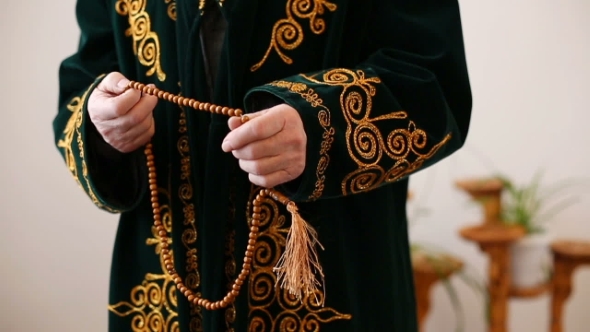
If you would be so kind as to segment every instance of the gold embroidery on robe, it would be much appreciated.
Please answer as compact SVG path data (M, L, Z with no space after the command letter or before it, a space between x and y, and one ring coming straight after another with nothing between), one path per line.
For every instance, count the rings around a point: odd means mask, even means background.
M200 286L200 276L198 268L196 244L197 238L197 233L195 211L194 204L192 203L193 195L193 187L191 181L191 169L189 141L185 108L181 108L179 123L179 132L181 136L178 141L177 147L181 160L181 164L180 177L182 181L178 190L179 199L183 205L183 224L185 228L182 235L182 243L186 250L186 272L185 283L186 287L192 290L198 296L202 296L198 290ZM199 332L203 330L202 325L202 307L190 303L191 311L191 319L189 328L191 332Z
M285 215L273 199L265 198L261 207L261 223L259 229L259 237L255 246L249 285L249 315L250 319L248 331L252 332L265 331L271 332L280 331L320 331L321 325L338 320L349 320L352 316L348 314L343 314L330 307L322 307L317 305L316 299L322 301L324 294L320 291L305 296L302 301L297 300L294 296L276 286L277 279L273 270L283 251L289 229ZM254 198L258 191L253 188L250 199Z
M384 120L405 120L409 117L406 111L396 111L376 117L371 117L373 98L377 92L374 84L382 83L378 77L365 77L365 73L361 70L355 71L344 69L334 69L323 74L320 78L302 75L305 79L317 84L324 84L344 87L340 97L340 104L347 124L346 135L346 141L349 155L359 167L346 176L341 183L341 188L344 195L361 192L373 189L385 182L393 182L417 170L443 146L451 139L451 134L447 134L440 142L431 147L428 151L424 151L428 145L428 136L424 130L417 128L415 123L410 120L406 128L396 129L384 136L375 123ZM395 163L386 171L380 164L384 156L388 157Z
M84 190L88 195L93 203L100 208L113 213L120 212L103 204L99 201L90 184L90 180L88 176L88 170L85 158L84 149L84 145L81 130L84 120L84 103L94 86L93 84L82 95L73 98L66 107L72 113L65 126L62 139L58 140L57 147L64 149L65 162L78 186ZM79 171L74 153L74 138L78 148L81 167L81 175ZM99 79L105 75L102 75L97 78ZM85 185L81 184L83 179Z
M235 177L234 177L230 188L229 207L229 212L225 244L225 273L228 291L232 290L233 283L236 277L237 267L234 254L235 246L235 214L236 210L235 203L236 190L235 183ZM237 313L236 310L235 303L231 303L225 310L225 314L226 332L235 332L234 325Z
M286 18L281 19L275 23L272 30L270 44L267 50L260 61L251 67L252 72L258 70L267 60L273 49L285 64L292 64L293 60L283 52L293 50L299 47L302 43L304 39L303 27L297 19L303 20L308 19L310 29L314 34L319 35L325 31L326 27L326 23L324 19L318 16L323 15L327 10L333 12L337 9L337 5L327 0L286 0Z
M162 239L152 226L153 237L147 240L147 245L156 245L156 253L160 255L160 261L162 274L147 274L141 285L133 288L131 294L131 302L125 301L109 306L109 310L122 317L135 314L132 321L132 331L137 332L159 331L164 332L178 332L176 286L165 268L161 254L161 247ZM193 189L190 179L190 165L188 133L185 110L181 108L179 123L180 138L178 139L177 146L181 162L180 176L181 182L178 192L178 197L183 206L183 223L185 227L181 239L187 253L185 265L186 273L184 281L186 286L199 296L200 278L198 270L198 262L193 258L198 256L195 247L197 236L195 213L194 205L191 201L193 197ZM190 317L189 332L203 332L202 321L202 308L191 303L190 308ZM172 242L171 238L173 218L170 206L165 204L161 206L162 219L168 234L168 243L172 248ZM142 301L138 300L139 296L147 297L147 295L156 296L163 304L156 307L151 299L147 306L153 305L151 312ZM170 203L170 196L168 192L161 189L158 191L166 197L166 201ZM166 321L166 325L158 326L159 322ZM151 319L155 320L150 324L144 324ZM149 291L156 292L148 294ZM173 256L172 249L170 255Z
M228 232L226 239L225 254L226 257L225 272L227 280L227 287L229 291L233 285L235 278L237 268L234 255L235 241L235 232L236 231L232 230ZM231 303L225 310L226 332L234 332L233 324L235 323L236 315L237 314L235 304Z
M312 201L318 199L322 195L324 188L325 176L325 172L330 162L330 157L328 153L332 145L334 139L335 129L331 125L331 114L329 109L323 105L323 101L313 89L302 83L295 83L283 81L276 81L269 84L279 87L285 88L294 93L298 94L308 102L312 107L317 108L319 107L318 118L320 124L324 130L320 151L320 157L316 171L316 175L317 179L315 185L315 189L308 199Z
M156 32L152 31L151 20L146 8L146 4L147 0L118 0L115 7L118 14L123 16L127 16L130 27L125 31L125 35L133 38L133 52L137 57L141 65L149 67L146 76L151 76L155 73L157 77L160 81L165 81L166 75L162 69L160 61L161 53L159 37Z
M120 317L131 317L131 324L130 331L137 332L150 332L154 331L163 332L180 332L178 320L178 303L175 283L171 277L166 271L161 249L164 240L159 235L155 227L152 225L152 235L154 236L147 239L146 244L155 246L155 252L159 257L161 273L147 273L142 283L131 290L129 301L122 301L107 307L109 311ZM169 191L159 188L160 197L165 199L161 201L161 208L162 222L168 235L168 245L172 248L172 239L169 237L172 232L172 215L169 204L170 200L170 196ZM173 257L172 249L169 254Z
M165 0L165 3L168 4L167 13L169 17L173 20L175 20L177 19L176 6L176 0Z

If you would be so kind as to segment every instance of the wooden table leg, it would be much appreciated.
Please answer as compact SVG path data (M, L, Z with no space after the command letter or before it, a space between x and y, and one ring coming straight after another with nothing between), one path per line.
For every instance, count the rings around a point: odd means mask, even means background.
M489 254L490 260L490 264L488 272L489 291L490 301L490 320L488 330L490 332L507 332L507 320L508 304L510 289L510 256L509 247L505 244L497 245L482 245L482 250Z
M563 332L563 310L565 303L571 294L572 286L572 275L576 265L567 260L557 258L554 263L554 272L552 293L551 300L551 332Z
M419 287L416 287L416 293L417 309L419 328L420 332L424 332L424 321L427 316L430 309L431 303L431 299L430 295L432 286L437 282L439 278L435 274L419 273L415 273L415 284Z
M562 240L553 242L551 246L553 257L553 262L554 268L552 284L551 309L551 332L563 332L563 312L565 304L572 291L572 276L575 270L578 266L590 264L590 241Z

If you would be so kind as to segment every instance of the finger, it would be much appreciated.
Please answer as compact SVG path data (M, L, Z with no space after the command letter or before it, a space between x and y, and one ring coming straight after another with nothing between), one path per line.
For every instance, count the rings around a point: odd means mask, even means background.
M277 135L273 136L273 137L260 141L253 142L244 146L240 149L232 150L233 156L238 159L251 160L255 160L263 158L276 156L280 154L285 150L285 146L281 146L280 144L276 144L276 139Z
M276 186L290 181L294 179L291 175L284 170L279 170L279 171L269 174L263 176L251 174L249 174L249 178L250 182L256 185L260 186L264 188L272 188Z
M132 152L143 146L149 142L153 136L155 132L155 122L153 117L147 119L151 122L150 123L149 127L133 139L124 144L117 149L125 154L126 153Z
M230 117L228 121L228 123L229 129L233 131L235 129L242 125L242 119L239 117Z
M157 97L148 95L144 95L127 113L113 120L113 126L116 126L120 132L126 132L137 126L146 120L146 118L150 117L158 101Z
M285 122L284 117L280 116L280 113L266 112L267 113L257 116L251 117L250 120L229 133L223 141L222 146L223 151L228 152L237 149L239 149L248 144L271 137L279 132L284 128Z
M125 92L128 88L129 80L122 74L118 72L113 72L104 77L104 78L99 84L96 88L104 92L117 96Z
M127 131L122 133L121 138L122 141L131 141L129 142L135 141L139 137L143 135L147 131L148 131L153 124L154 120L153 119L153 115L149 114L142 122L131 128Z
M288 168L290 159L285 156L274 156L253 160L249 160L239 159L239 165L241 169L250 174L262 176L271 174L280 170Z

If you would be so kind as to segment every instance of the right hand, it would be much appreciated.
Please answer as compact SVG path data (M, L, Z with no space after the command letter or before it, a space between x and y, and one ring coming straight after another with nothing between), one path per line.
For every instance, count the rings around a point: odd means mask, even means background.
M127 89L129 80L120 73L112 72L105 77L96 87L91 94L88 101L88 111L90 119L104 140L114 148L123 153L132 152L148 143L154 134L155 130L153 111L158 101L157 97L149 95L142 95L140 91L133 89Z

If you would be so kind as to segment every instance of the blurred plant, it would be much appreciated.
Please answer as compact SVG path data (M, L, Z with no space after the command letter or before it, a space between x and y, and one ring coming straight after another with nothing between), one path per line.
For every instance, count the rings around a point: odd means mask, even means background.
M503 198L502 205L501 218L505 223L513 225L518 225L526 229L528 234L542 233L546 231L545 227L547 223L553 220L555 216L577 202L579 197L573 194L569 190L584 183L578 179L567 179L545 187L540 186L543 175L541 171L538 171L529 183L521 186L516 185L513 180L504 175L498 175L497 178L502 181L506 194Z
M470 267L443 248L417 241L411 241L411 251L412 261L414 268L419 266L434 271L438 276L451 303L456 319L456 324L455 331L460 332L464 331L464 327L465 317L462 303L458 295L457 286L451 282L451 277L456 276L462 281L473 291L483 297L486 321L489 321L489 302L486 284L481 277L476 274L474 269L470 269ZM423 195L420 200L414 198L414 193L410 192L408 196L408 201L412 200L413 205L408 214L408 220L409 228L415 227L418 223L419 219L429 216L432 210L420 203L426 201ZM425 183L425 189L432 185L433 178L429 177ZM423 193L427 193L426 189Z

